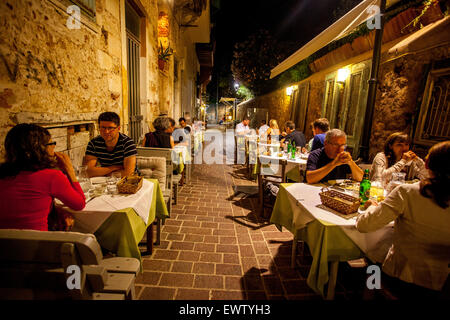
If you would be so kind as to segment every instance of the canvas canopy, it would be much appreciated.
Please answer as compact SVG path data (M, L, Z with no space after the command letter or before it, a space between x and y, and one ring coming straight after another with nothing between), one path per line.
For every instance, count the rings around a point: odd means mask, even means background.
M370 19L373 19L376 12L377 11L371 10L371 6L380 6L380 0L364 0L313 39L282 62L271 70L270 78L273 78L290 68L319 50L331 42L339 39L351 33L356 27ZM387 0L386 7L388 8L401 0Z

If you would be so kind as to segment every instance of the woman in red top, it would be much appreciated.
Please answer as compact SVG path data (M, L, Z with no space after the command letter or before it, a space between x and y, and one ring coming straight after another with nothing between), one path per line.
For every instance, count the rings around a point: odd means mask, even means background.
M75 210L82 210L85 205L85 196L78 182L70 159L67 155L54 151L56 143L51 141L51 137L48 130L37 125L29 124L19 124L9 131L5 140L6 161L0 165L0 229L30 229L44 231L48 230L48 216L52 208L54 198L58 198L67 206Z

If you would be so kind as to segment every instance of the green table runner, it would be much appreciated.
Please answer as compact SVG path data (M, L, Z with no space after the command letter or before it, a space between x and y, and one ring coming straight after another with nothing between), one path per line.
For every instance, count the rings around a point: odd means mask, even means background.
M115 211L100 227L95 233L97 240L102 247L116 254L121 257L133 257L138 259L142 262L138 245L143 237L148 226L153 223L156 217L164 219L169 216L164 200L162 192L157 179L147 179L154 184L152 202L150 209L147 226L141 218L136 214L135 210L131 208L127 208Z
M362 252L344 232L340 227L320 220L315 220L309 223L303 228L299 230L295 230L295 226L293 226L293 210L289 202L287 187L293 183L283 183L280 187L270 221L275 224L281 232L283 226L294 234L298 231L298 238L307 243L312 255L313 259L306 283L317 293L321 294L324 298L324 288L329 279L328 263L332 261L346 261L356 259L363 256Z

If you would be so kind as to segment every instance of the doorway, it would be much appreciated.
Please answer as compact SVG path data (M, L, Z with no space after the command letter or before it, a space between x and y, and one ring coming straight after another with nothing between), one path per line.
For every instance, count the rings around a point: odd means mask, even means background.
M137 145L142 134L142 124L143 118L141 106L140 78L141 80L140 60L142 47L141 46L141 40L145 31L145 24L144 27L144 33L141 27L142 22L142 18L132 4L126 0L125 5L126 42L127 48L127 62L128 70L127 74L128 86L128 100L129 132L130 136Z

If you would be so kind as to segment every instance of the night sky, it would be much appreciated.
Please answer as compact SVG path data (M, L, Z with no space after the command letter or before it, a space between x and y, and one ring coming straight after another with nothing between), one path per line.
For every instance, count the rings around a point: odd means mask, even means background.
M215 82L217 70L222 70L222 73L230 68L234 43L245 40L249 35L262 28L269 30L276 39L290 41L294 44L291 54L317 35L331 24L337 18L333 17L333 12L340 3L357 3L362 0L221 0L220 8L217 12L212 11L211 21L215 25L212 31L216 44L214 73L212 82Z

